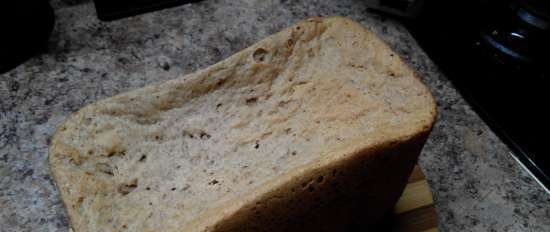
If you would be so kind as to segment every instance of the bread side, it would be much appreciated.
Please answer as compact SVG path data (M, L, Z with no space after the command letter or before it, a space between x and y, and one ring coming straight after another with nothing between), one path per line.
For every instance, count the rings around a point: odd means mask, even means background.
M71 116L58 130L53 139L50 154L51 169L69 214L74 231L268 231L306 227L299 218L338 202L348 206L360 196L369 207L365 212L372 220L390 208L399 196L435 118L435 104L429 92L410 69L377 37L360 25L347 19L335 17L309 19L263 40L217 64L174 80L125 93L90 105Z

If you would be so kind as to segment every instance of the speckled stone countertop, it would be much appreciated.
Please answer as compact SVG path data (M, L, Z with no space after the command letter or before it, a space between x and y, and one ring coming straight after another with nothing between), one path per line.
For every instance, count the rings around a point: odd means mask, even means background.
M56 10L56 26L52 35L48 52L30 60L16 69L0 76L0 231L68 231L68 219L48 170L47 151L51 137L56 127L70 114L88 103L151 83L165 81L220 61L256 41L308 16L323 15L341 15L357 20L381 36L410 64L418 70L435 95L439 106L439 119L420 159L420 164L427 177L433 193L438 214L440 231L550 231L550 197L511 157L507 148L480 119L419 47L403 26L397 22L369 12L361 0L318 1L252 0L210 0L107 23L98 21L92 4L86 0L57 0L51 2Z

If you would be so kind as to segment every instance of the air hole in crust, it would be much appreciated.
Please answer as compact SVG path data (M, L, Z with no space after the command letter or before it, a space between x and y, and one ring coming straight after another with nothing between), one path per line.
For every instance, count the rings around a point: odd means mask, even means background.
M107 157L118 156L124 156L126 155L126 151L122 149L114 149L107 151L106 157L107 155Z
M263 62L266 58L266 54L267 56L268 51L263 48L259 48L255 50L253 54L253 59L257 62Z
M211 185L215 185L219 183L219 181L215 179L214 179L207 184Z
M324 177L323 176L319 176L317 179L317 183L322 183L324 181Z
M211 135L207 133L203 132L200 134L200 138L203 139L207 139L211 138Z
M138 184L138 180L136 179L134 179L127 183L125 183L120 185L118 189L118 192L123 195L127 195L128 194L137 188Z
M246 99L246 104L249 105L256 103L258 99L256 98L258 97L254 97Z
M112 167L109 164L105 163L97 163L96 166L96 170L104 173L108 175L114 175Z
M224 79L220 80L216 83L216 87L217 85L218 87L223 85L224 84L226 80Z

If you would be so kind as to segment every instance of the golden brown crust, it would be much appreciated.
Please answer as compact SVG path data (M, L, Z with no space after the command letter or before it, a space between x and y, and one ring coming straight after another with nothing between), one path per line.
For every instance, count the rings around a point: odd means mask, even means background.
M361 206L366 217L363 222L374 221L393 205L401 193L408 176L435 121L436 107L432 96L413 71L379 39L359 24L344 18L311 18L263 40L219 63L198 72L167 82L132 91L90 105L71 116L58 130L52 140L49 162L75 232L92 231L264 231L281 230L300 231L315 228L296 218L320 219L315 211L331 212L337 204L342 212L352 212Z
M343 154L339 160L312 165L311 169L304 171L279 186L273 185L269 186L269 192L261 195L255 200L247 199L247 203L240 205L237 210L206 230L218 232L247 231L342 231L354 224L365 226L373 225L383 216L392 209L402 192L430 130L427 130L412 137L394 141L388 141L366 149ZM187 227L181 231L189 231L192 227Z

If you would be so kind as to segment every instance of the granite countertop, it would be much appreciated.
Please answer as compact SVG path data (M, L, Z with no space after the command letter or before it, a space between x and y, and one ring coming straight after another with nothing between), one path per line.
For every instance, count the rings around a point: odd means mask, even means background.
M56 0L51 2L56 10L57 21L47 53L33 58L14 70L0 76L0 231L68 231L68 219L48 169L47 152L53 131L70 114L88 103L151 83L165 81L212 64L281 29L308 16L323 15L343 15L360 22L381 36L411 65L421 73L424 81L432 90L439 106L439 119L424 149L419 161L431 187L438 213L440 231L550 231L550 196L512 159L507 148L481 120L420 48L404 27L397 22L370 12L361 0L318 1L252 0L209 0L112 22L97 21L93 5L89 0Z

